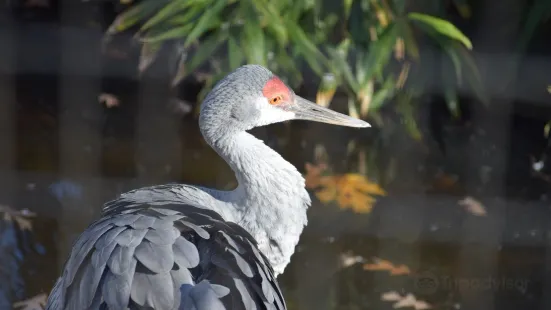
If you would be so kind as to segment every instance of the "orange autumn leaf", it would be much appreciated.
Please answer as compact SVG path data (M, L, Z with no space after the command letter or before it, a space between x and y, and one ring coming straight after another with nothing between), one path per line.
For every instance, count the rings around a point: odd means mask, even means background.
M341 208L345 209L349 208L358 213L369 213L371 210L376 200L372 195L378 195L383 196L387 194L378 184L370 182L365 176L359 174L351 173L331 176L322 174L326 169L326 165L320 165L316 166L306 163L306 174L305 179L307 188L316 190L315 194L320 201L324 203L328 203L335 200Z
M392 262L383 259L375 258L375 262L370 264L371 263L364 264L363 267L364 270L375 271L387 271L393 276L410 274L410 272L411 272L407 266L403 265L404 264L395 266Z

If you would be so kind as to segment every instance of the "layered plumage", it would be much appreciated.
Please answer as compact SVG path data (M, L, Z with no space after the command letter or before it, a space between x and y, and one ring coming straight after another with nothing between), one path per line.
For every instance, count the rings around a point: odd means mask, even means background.
M57 283L49 302L48 309L62 309L63 300L67 309L262 309L285 309L285 302L267 258L257 250L257 244L254 238L240 226L226 221L216 212L169 200L146 203L132 204L128 199L120 198L107 204L101 219L92 224L77 240L66 264L64 274ZM150 188L156 191L171 191L171 185Z

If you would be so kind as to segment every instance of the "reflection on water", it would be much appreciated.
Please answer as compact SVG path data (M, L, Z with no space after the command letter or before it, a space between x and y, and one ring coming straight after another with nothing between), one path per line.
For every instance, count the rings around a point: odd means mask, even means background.
M458 202L462 197L418 190L412 174L398 178L396 188L410 188L409 192L389 191L389 195L378 202L369 214L357 214L322 204L316 198L309 212L310 221L290 265L280 279L291 309L390 309L394 308L483 309L529 309L537 307L542 301L541 291L546 287L545 251L550 239L548 232L549 211L540 205L489 198L485 200L486 216L474 216L465 211ZM72 130L69 155L62 162L58 153L60 120L37 105L24 104L18 113L17 152L17 171L3 175L0 180L0 187L11 191L1 193L2 203L16 210L28 209L38 215L30 218L32 229L23 229L25 225L13 219L0 221L0 310L18 301L50 291L75 237L98 215L103 202L126 190L150 184L176 181L226 188L234 181L231 170L201 141L194 118L188 116L183 121L160 106L141 116L141 129L127 119L131 113L122 112L130 107L98 112L96 116L74 114L75 121L67 130ZM347 159L341 150L350 131L299 123L290 128L285 123L254 132L301 169L306 161L312 161L314 145L325 141L329 154L338 161ZM90 137L90 132L102 133L97 144L100 150L90 149L89 139L80 138L80 129L84 137ZM91 158L81 154L101 154L100 169L90 168ZM417 158L396 151L396 156L410 159L411 166L417 167ZM174 129L178 134L164 135ZM133 101L129 98L120 105Z

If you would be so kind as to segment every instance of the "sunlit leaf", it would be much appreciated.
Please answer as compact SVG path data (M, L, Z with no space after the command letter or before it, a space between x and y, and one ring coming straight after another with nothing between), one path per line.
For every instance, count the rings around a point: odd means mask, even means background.
M428 15L419 13L412 12L407 15L411 19L422 23L433 30L445 36L459 41L463 43L468 49L472 49L472 44L469 38L464 35L457 27L448 21L443 19Z
M186 39L183 46L187 48L196 40L208 30L214 26L219 20L218 15L227 4L227 0L218 0L207 10L203 13L201 17L197 21L193 30L189 34Z
M167 5L162 8L153 16L144 23L141 28L142 31L150 28L160 23L170 17L173 16L191 6L196 5L196 3L201 1L188 0L186 1L172 0Z
M171 39L182 38L188 35L192 30L194 25L192 23L182 26L175 27L168 30L159 34L145 37L141 40L145 43L155 43Z
M410 269L406 266L402 264L400 265L395 265L390 261L374 257L374 263L367 263L363 265L363 270L374 271L387 271L390 275L395 276L402 275L406 275L411 273Z

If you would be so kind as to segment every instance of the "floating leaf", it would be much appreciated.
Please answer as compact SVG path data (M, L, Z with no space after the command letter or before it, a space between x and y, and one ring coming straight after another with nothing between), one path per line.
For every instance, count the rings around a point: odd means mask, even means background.
M486 216L487 214L486 208L484 206L481 202L472 197L468 196L458 202L461 205L465 207L468 212L476 216Z
M308 180L306 188L315 189L317 198L322 202L327 203L335 200L341 208L345 209L349 208L358 213L369 213L376 200L371 196L376 195L383 196L387 194L378 184L370 182L362 175L352 173L340 175L322 175L322 170L318 168L316 169L311 165L307 164L306 169L307 173L306 178Z
M472 44L468 37L463 34L457 27L448 21L443 19L428 15L419 13L412 12L407 15L411 19L422 23L433 30L445 36L459 41L463 43L468 49L472 49Z
M426 302L421 300L417 300L415 296L410 293L402 297L402 295L395 291L392 291L381 294L381 300L388 301L397 301L393 305L393 309L403 308L407 308L411 307L417 310L421 310L432 309L432 306Z
M374 258L375 262L373 263L368 263L363 265L363 270L374 271L387 271L393 276L406 275L411 273L410 269L406 266L402 264L396 266L390 261L378 258Z

